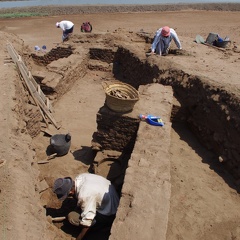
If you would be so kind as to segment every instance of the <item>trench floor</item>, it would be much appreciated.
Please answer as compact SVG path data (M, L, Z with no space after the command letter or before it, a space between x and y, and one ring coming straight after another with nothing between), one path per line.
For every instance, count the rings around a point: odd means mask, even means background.
M237 220L239 216L236 212L240 205L240 200L235 190L231 186L231 179L218 164L214 165L214 155L203 147L196 139L185 124L173 124L171 136L171 145L170 149L171 159L171 191L170 208L167 235L167 240L177 239L179 235L183 239L225 239L221 236L237 236L238 226ZM47 165L40 166L40 174L42 178L46 180L50 188L54 179L58 177L70 176L74 177L79 173L88 171L91 163L94 157L90 151L92 135L96 128L96 112L104 105L105 95L101 85L101 79L106 78L106 73L95 71L89 71L82 79L75 83L71 90L62 97L54 106L54 112L55 119L61 121L61 132L65 133L70 132L72 135L72 142L71 149L68 155L53 160ZM42 134L34 140L37 148L37 157L41 159L46 155L45 150L49 144L49 138ZM42 205L46 205L49 207L61 207L61 203L57 201L51 193L49 188L49 191L45 191L42 196ZM69 239L69 234L66 230L66 239ZM62 231L57 227L55 231ZM224 226L224 231L219 230ZM99 239L104 240L101 236Z

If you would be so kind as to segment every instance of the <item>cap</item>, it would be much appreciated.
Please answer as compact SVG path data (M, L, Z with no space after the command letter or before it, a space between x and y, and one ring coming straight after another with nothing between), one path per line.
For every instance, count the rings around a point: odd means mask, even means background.
M56 27L59 27L60 23L58 21L56 24Z
M70 177L67 177L63 178L59 178L55 180L53 188L53 192L57 195L58 199L63 200L65 200L67 197L73 185L73 182L71 178Z
M170 35L170 28L168 26L164 26L162 29L161 34L162 36L166 37Z
M46 45L43 45L42 48L44 50L46 50L47 46L46 48Z
M34 47L35 51L39 51L40 49L40 47L38 46L36 46Z

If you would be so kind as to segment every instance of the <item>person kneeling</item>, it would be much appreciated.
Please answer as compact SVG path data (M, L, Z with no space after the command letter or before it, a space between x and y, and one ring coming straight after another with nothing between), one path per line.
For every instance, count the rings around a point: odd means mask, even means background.
M155 34L153 42L151 46L151 52L146 55L151 55L156 54L164 56L168 54L170 47L171 42L173 39L175 43L178 48L178 49L182 49L182 47L179 39L177 34L174 29L167 27L169 26L165 26L157 30L156 34Z

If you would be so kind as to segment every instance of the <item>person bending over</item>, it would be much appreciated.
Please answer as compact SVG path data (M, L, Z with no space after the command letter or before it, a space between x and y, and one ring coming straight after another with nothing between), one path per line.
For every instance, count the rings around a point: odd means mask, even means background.
M59 178L54 181L53 191L57 196L60 200L64 200L68 197L74 197L77 201L77 205L76 209L68 214L68 220L72 225L79 226L81 230L76 240L82 240L88 231L89 230L96 231L107 227L110 228L115 218L117 210L119 203L119 197L114 187L109 180L99 175L87 173L79 174L73 181L71 177Z
M74 28L74 24L70 21L64 20L60 22L58 22L56 23L56 27L59 28L61 28L63 32L62 36L62 40L63 42L67 40L68 40L70 34L72 34Z
M182 47L179 39L177 34L174 29L167 27L169 26L165 26L159 29L158 29L154 37L154 39L151 46L151 51L150 55L153 54L163 55L167 55L170 47L171 42L173 39L175 43L178 48L178 49L182 49Z

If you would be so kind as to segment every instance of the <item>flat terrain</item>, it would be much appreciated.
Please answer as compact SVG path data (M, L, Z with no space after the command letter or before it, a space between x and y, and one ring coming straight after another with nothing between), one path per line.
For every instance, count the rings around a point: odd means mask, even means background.
M219 6L218 11L211 11L211 4L209 10L196 10L191 9L175 11L144 11L144 7L138 12L100 12L78 13L71 14L71 9L62 16L62 7L59 11L55 9L50 16L14 19L0 19L0 40L1 56L0 77L1 81L0 96L0 140L1 144L0 159L5 160L0 167L1 177L0 181L1 239L72 239L69 234L48 223L45 216L44 205L51 207L47 199L54 198L49 191L39 197L34 188L39 180L45 179L50 187L55 177L72 176L87 171L91 162L87 155L83 150L91 147L92 134L96 131L96 113L103 104L105 98L99 79L106 77L105 73L98 71L91 71L77 82L60 99L55 99L54 106L54 115L61 123L62 131L71 132L73 136L72 151L78 150L84 154L80 161L76 161L72 155L55 160L49 164L39 166L33 163L45 158L49 139L41 133L31 138L26 129L27 122L26 115L32 112L30 104L27 111L20 107L26 99L25 93L20 86L18 76L6 50L7 41L11 42L21 55L27 58L27 54L36 53L33 47L47 45L47 52L58 46L61 41L61 30L55 27L55 22L65 19L75 22L74 34L81 36L80 27L83 21L90 21L93 26L93 34L105 34L117 32L123 40L129 41L134 33L141 31L148 33L153 37L156 30L162 26L168 25L176 30L183 46L183 50L190 54L182 56L171 55L167 56L175 64L194 75L207 76L213 83L220 82L225 87L234 93L239 94L240 86L239 82L240 44L239 31L240 15L238 11L226 11ZM171 139L171 178L172 190L167 237L168 240L200 240L204 239L219 240L229 239L234 240L240 239L240 200L236 182L222 169L220 164L212 163L213 153L205 149L195 138L185 125L174 124ZM229 50L223 51L200 44L194 42L197 33L206 38L210 32L218 33L222 37L228 36L232 42ZM61 69L67 68L75 64L74 59L61 62ZM139 48L144 58L148 48ZM119 236L119 239L129 239L125 236ZM33 66L35 72L39 70L37 66ZM156 239L154 235L148 239ZM55 198L54 202L60 206Z

